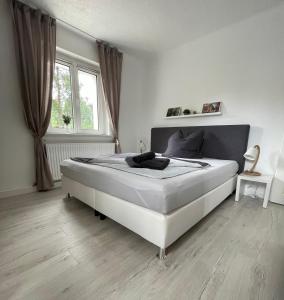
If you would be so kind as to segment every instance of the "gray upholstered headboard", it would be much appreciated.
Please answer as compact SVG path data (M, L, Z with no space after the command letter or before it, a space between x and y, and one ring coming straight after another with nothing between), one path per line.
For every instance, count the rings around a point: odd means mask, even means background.
M210 158L234 160L238 162L239 166L239 173L243 172L245 161L243 155L246 152L249 134L250 125L219 125L217 126L203 126L181 127L166 127L152 128L151 133L151 150L158 153L162 153L166 150L169 137L180 128L186 136L187 135L195 131L204 130L204 141L201 150L204 156Z

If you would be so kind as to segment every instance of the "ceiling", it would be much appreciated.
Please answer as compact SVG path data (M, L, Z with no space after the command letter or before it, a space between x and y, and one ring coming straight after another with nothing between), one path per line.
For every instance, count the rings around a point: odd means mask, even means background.
M48 12L52 15L82 30L99 39L103 39L112 43L122 48L151 53L165 50L198 38L234 23L250 17L258 13L271 8L283 2L283 0L33 0L26 1Z

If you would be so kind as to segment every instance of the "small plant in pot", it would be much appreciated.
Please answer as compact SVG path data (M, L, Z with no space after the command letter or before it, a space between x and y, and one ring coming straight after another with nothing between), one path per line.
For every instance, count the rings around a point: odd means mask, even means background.
M71 118L72 120L71 116L63 114L62 116L63 122L65 125L68 130L69 123L70 125L71 122Z

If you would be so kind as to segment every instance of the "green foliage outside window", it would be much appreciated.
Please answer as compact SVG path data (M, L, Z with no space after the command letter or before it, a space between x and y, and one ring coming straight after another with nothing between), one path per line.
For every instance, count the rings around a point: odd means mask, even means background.
M63 64L56 63L54 72L53 87L53 91L52 95L53 99L52 104L51 120L50 122L52 128L65 128L64 120L63 115L71 117L71 121L67 128L74 128L74 119L72 103L72 91L71 80L70 67ZM81 90L83 87L83 83L79 82L80 106L80 125L81 129L94 129L93 103L88 99L91 96L82 96ZM85 90L86 92L86 85Z
M90 104L81 97L80 98L80 104L81 122L81 128L86 129L93 129L93 109L92 104Z
M62 115L66 115L73 116L72 107L71 96L72 98L71 79L70 74L69 67L62 65L56 64L55 69L53 83L53 99L52 103L51 124L52 128L64 128L64 124L63 120ZM69 126L73 129L73 119Z

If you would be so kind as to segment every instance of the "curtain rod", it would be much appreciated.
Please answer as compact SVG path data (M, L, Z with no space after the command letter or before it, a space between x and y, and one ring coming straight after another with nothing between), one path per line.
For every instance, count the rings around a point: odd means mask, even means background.
M98 41L102 40L110 44L110 47L116 47L119 51L123 52L120 48L119 46L115 45L111 42L106 41L102 39L97 38L94 36L81 29L78 28L65 21L61 19L56 17L48 11L45 9L34 4L33 1L29 0L18 0L18 1L30 6L31 6L35 9L39 9L45 13L46 14L55 19L60 23L66 25L64 26L70 27L75 31L79 32L79 34L82 34L89 37L91 39Z
M97 38L83 30L76 27L67 22L62 20L62 19L57 18L51 15L51 17L55 19L60 23L64 24L65 26L70 27L76 31L79 31L80 33L85 35L92 39L97 40L101 40Z
M56 17L46 10L44 8L40 7L39 7L32 2L34 1L26 0L18 0L21 2L27 5L31 6L35 9L39 9L43 11L44 13L49 15L51 17L55 19L66 26L71 28L78 32L78 31L82 34L86 35L90 38L94 39L95 40L99 40L101 39L97 38L94 36L81 29L78 28L65 21L61 19Z

